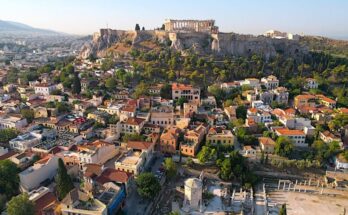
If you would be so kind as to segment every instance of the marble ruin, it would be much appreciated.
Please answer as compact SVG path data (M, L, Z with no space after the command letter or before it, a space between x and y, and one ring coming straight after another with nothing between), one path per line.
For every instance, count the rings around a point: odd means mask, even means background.
M174 32L197 32L214 33L218 33L218 28L215 24L215 20L179 20L167 19L164 24L165 26L165 31Z
M195 178L190 178L185 181L185 190L184 209L182 210L187 211L195 210L198 211L202 211L202 199L203 187L203 183L201 179Z

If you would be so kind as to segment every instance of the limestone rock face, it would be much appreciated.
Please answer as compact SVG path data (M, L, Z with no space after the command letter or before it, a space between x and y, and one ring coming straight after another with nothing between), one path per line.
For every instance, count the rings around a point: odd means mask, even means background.
M308 48L297 41L284 39L274 39L261 36L243 35L232 33L224 33L212 34L200 32L171 32L147 30L145 31L129 31L106 29L101 29L100 32L94 34L92 40L83 47L79 57L86 58L92 55L102 57L108 54L109 48L116 45L116 49L123 54L127 54L132 48L147 50L155 49L159 43L163 43L171 41L171 48L184 53L189 52L200 54L232 55L235 56L248 56L252 54L258 54L267 59L274 57L279 53L295 58L299 58L308 53Z

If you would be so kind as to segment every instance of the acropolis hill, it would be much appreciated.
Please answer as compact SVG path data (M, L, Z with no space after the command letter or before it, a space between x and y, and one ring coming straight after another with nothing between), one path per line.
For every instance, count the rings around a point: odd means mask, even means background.
M300 57L308 52L308 48L302 45L296 40L280 39L275 39L263 36L244 35L233 33L229 33L219 32L214 20L165 20L164 25L164 30L142 30L138 31L132 30L124 30L102 29L98 32L93 34L93 38L91 42L83 47L79 57L86 58L91 55L101 57L111 53L117 55L125 55L132 49L150 50L155 49L161 44L168 44L172 49L183 52L192 51L204 55L209 54L222 55L245 56L252 54L260 54L266 59L273 58L278 52L295 58Z

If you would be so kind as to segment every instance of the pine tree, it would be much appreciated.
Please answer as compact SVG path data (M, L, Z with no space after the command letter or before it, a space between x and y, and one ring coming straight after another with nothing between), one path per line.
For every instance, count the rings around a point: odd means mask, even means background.
M135 30L138 31L140 30L140 25L138 24L135 25Z
M62 159L59 159L58 162L58 170L56 178L57 190L58 196L61 201L74 187L73 183L70 177L67 172L67 170Z
M78 73L75 72L74 75L73 83L73 87L72 92L75 94L79 94L81 91L81 84L79 76L78 78Z
M27 193L22 193L24 194L21 194L12 198L8 203L7 207L7 211L8 215L34 215L35 213L34 204L33 202L29 200L29 197Z

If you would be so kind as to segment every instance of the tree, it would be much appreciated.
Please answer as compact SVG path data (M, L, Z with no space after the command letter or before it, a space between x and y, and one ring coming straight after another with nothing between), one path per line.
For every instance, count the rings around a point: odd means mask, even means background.
M6 208L7 198L4 194L0 194L0 212L1 212Z
M281 156L288 157L291 155L294 149L294 145L292 141L288 138L284 136L281 136L277 138L275 146L275 153Z
M282 204L281 209L280 207L279 215L287 215L286 204L284 204L286 203Z
M132 134L126 134L122 137L122 141L124 142L133 141L144 141L145 139L145 137L143 135L136 133Z
M243 105L241 105L237 107L236 110L236 117L239 119L240 118L245 120L246 118L247 110L245 106Z
M171 99L172 97L172 86L169 84L164 84L161 89L160 92L160 96L165 99Z
M143 25L142 30L143 31L145 31L145 27Z
M163 23L160 29L161 30L165 30L165 25Z
M18 131L12 128L8 128L0 130L0 142L7 142L12 139L13 139L18 136Z
M70 176L68 175L67 170L62 159L59 159L58 162L58 169L56 178L57 190L58 197L61 201L74 187L74 186Z
M19 183L19 175L18 177L19 170L15 164L9 160L4 160L0 161L0 194L6 195L7 199L13 196L18 193Z
M172 178L176 175L177 169L176 165L172 158L166 158L164 161L164 168L166 172L167 177Z
M260 163L263 164L265 159L264 152L263 150L261 153Z
M109 90L115 90L115 89L117 85L117 80L116 82L115 78L111 77L107 79L106 78L105 85Z
M142 173L136 178L137 191L141 197L151 199L153 199L157 194L160 190L160 184L154 175L155 174L153 174L149 172L144 172L146 173Z
M183 104L186 103L187 103L187 99L185 97L181 97L176 101L176 105L179 106L183 107Z
M138 31L140 30L140 25L137 23L135 26L135 30Z
M72 91L75 94L80 94L81 90L81 82L77 72L75 72L74 75L74 77L72 85L73 86Z
M23 193L19 195L12 198L9 202L7 207L7 211L8 215L34 215L35 213L34 204L33 202L29 200L29 197L27 193Z
M148 86L143 82L139 83L135 88L134 97L137 98L138 98L143 95L148 95Z
M30 109L22 109L21 112L22 117L26 118L28 123L31 123L34 118L34 111Z
M114 66L114 61L112 59L108 58L104 60L103 61L101 67L101 68L103 71L107 71L113 68Z
M206 146L203 146L201 150L198 154L197 157L200 162L203 163L210 161L214 161L216 159L217 153L216 149Z

